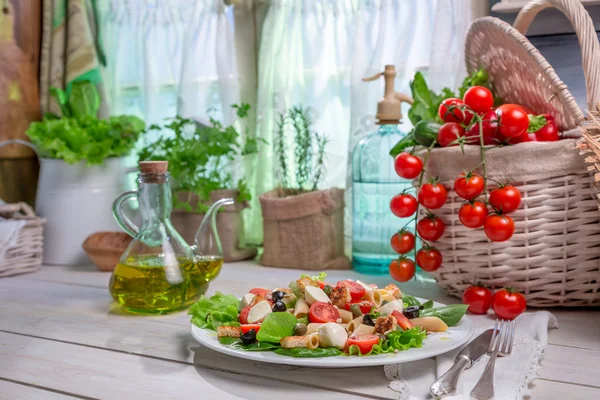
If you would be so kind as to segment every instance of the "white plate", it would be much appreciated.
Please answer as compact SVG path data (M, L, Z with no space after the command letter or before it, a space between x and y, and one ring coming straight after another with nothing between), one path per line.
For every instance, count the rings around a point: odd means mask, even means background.
M201 344L218 352L245 359L270 363L309 367L334 368L373 366L402 363L424 359L436 356L454 349L465 343L471 338L474 329L472 323L468 317L464 316L458 325L451 327L445 332L428 334L421 348L414 348L394 354L393 353L362 357L356 356L338 356L315 358L300 358L280 355L270 351L264 351L260 352L239 350L220 344L215 331L200 328L195 325L191 324L191 334ZM445 305L440 303L435 303L434 307L440 307ZM422 302L426 300L417 298Z

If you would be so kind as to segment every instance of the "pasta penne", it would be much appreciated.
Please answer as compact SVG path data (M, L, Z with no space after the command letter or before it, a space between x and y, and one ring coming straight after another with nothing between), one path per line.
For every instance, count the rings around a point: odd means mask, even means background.
M375 327L364 324L360 324L352 333L354 334L352 335L364 335L373 334L375 331Z
M361 317L358 317L349 322L347 329L347 332L350 334L354 332L363 322L363 316L359 316Z
M309 323L307 326L307 330L306 335L308 335L314 333L318 331L319 327L323 325L322 323Z
M382 301L381 295L379 292L379 290L374 290L373 293L373 297L371 301L373 301L373 302L377 308L381 306L383 299Z
M389 302L396 300L396 299L393 295L393 294L388 291L384 289L379 289L378 291L380 295L382 301L385 300Z
M353 319L353 315L351 311L343 310L345 309L338 309L338 311L342 320L342 323L348 323Z
M304 336L305 340L305 344L307 349L316 349L319 345L319 336L317 332Z
M294 314L297 318L301 318L306 316L308 314L309 310L308 303L303 299L305 298L301 298L297 300L297 301L294 308Z

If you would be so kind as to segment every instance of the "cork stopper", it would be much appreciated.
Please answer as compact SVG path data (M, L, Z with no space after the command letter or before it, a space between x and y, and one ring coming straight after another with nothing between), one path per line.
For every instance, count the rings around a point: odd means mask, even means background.
M139 169L142 174L163 174L167 173L168 167L168 161L139 161Z
M398 124L402 118L401 109L401 102L413 103L413 99L409 96L401 93L395 92L394 81L396 76L395 65L386 65L384 71L368 78L363 78L363 81L373 81L383 76L385 81L385 90L383 98L378 102L376 118L378 124Z

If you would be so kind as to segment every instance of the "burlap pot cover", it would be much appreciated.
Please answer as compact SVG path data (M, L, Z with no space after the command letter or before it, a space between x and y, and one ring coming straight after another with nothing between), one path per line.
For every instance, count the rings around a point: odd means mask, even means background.
M217 229L222 246L224 262L229 262L238 261L252 258L256 256L257 252L255 248L240 248L240 240L244 227L241 211L249 205L237 202L233 205L225 206L217 213ZM195 235L205 214L201 214L190 212L180 209L174 209L171 215L171 219L174 226L188 244L193 245ZM230 197L236 199L238 195L238 190L217 190L210 193L210 204L220 199ZM176 194L180 200L188 200L188 192L178 192ZM198 197L192 193L190 203L193 208L197 206Z
M433 244L442 252L444 260L442 267L431 274L448 294L460 297L471 281L480 280L496 288L511 286L524 293L530 306L572 306L600 304L600 215L590 174L586 171L585 160L575 151L576 140L571 139L555 142L534 142L486 150L487 177L502 182L510 181L522 194L522 203L518 210L509 215L515 220L515 234L508 242L494 243L488 240L483 229L470 229L462 225L458 219L458 210L465 201L452 190L454 179L464 170L469 170L481 164L479 146L466 146L464 155L458 147L434 149L428 160L426 168L430 176L437 176L448 190L448 200L442 208L433 211L447 224L443 237Z
M260 196L263 217L264 237L264 252L261 259L261 264L268 266L314 270L335 269L347 269L351 267L350 261L344 254L343 221L344 193L342 189L333 188L326 190L310 192L294 196L284 197L279 197L277 191L271 191Z

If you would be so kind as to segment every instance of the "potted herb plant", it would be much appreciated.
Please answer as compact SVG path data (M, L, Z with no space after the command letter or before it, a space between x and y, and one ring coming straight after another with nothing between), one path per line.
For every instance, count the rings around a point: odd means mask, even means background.
M343 223L344 193L343 189L333 188L322 190L317 189L325 174L325 149L328 142L327 137L314 131L308 110L302 107L295 107L278 116L274 147L279 170L279 187L260 196L260 201L263 215L264 247L261 263L268 266L317 270L350 268L350 262L344 253ZM291 130L294 143L289 143L287 133Z
M84 80L74 84L68 94L60 89L52 88L51 92L59 104L62 116L47 114L42 121L32 123L26 132L40 158L40 173L36 203L37 213L46 218L44 249L44 262L51 264L80 264L86 260L81 244L88 235L97 231L117 229L111 213L111 206L114 199L128 187L126 156L130 154L145 126L143 121L133 116L114 116L103 120L97 117L100 104L100 97L95 85Z
M258 142L254 139L248 139L242 144L241 136L235 125L225 126L219 121L211 117L208 124L204 125L192 120L176 116L163 126L153 125L149 127L149 131L160 131L162 136L139 152L139 160L167 160L173 184L173 209L171 220L176 229L190 245L194 244L194 236L210 204L222 198L236 198L235 204L223 208L217 215L217 227L223 250L224 261L236 261L251 258L256 255L256 248L243 248L243 227L242 211L246 208L251 197L244 176L235 176L233 171L241 171L236 166L244 156L258 151ZM234 105L240 123L248 114L249 104Z

